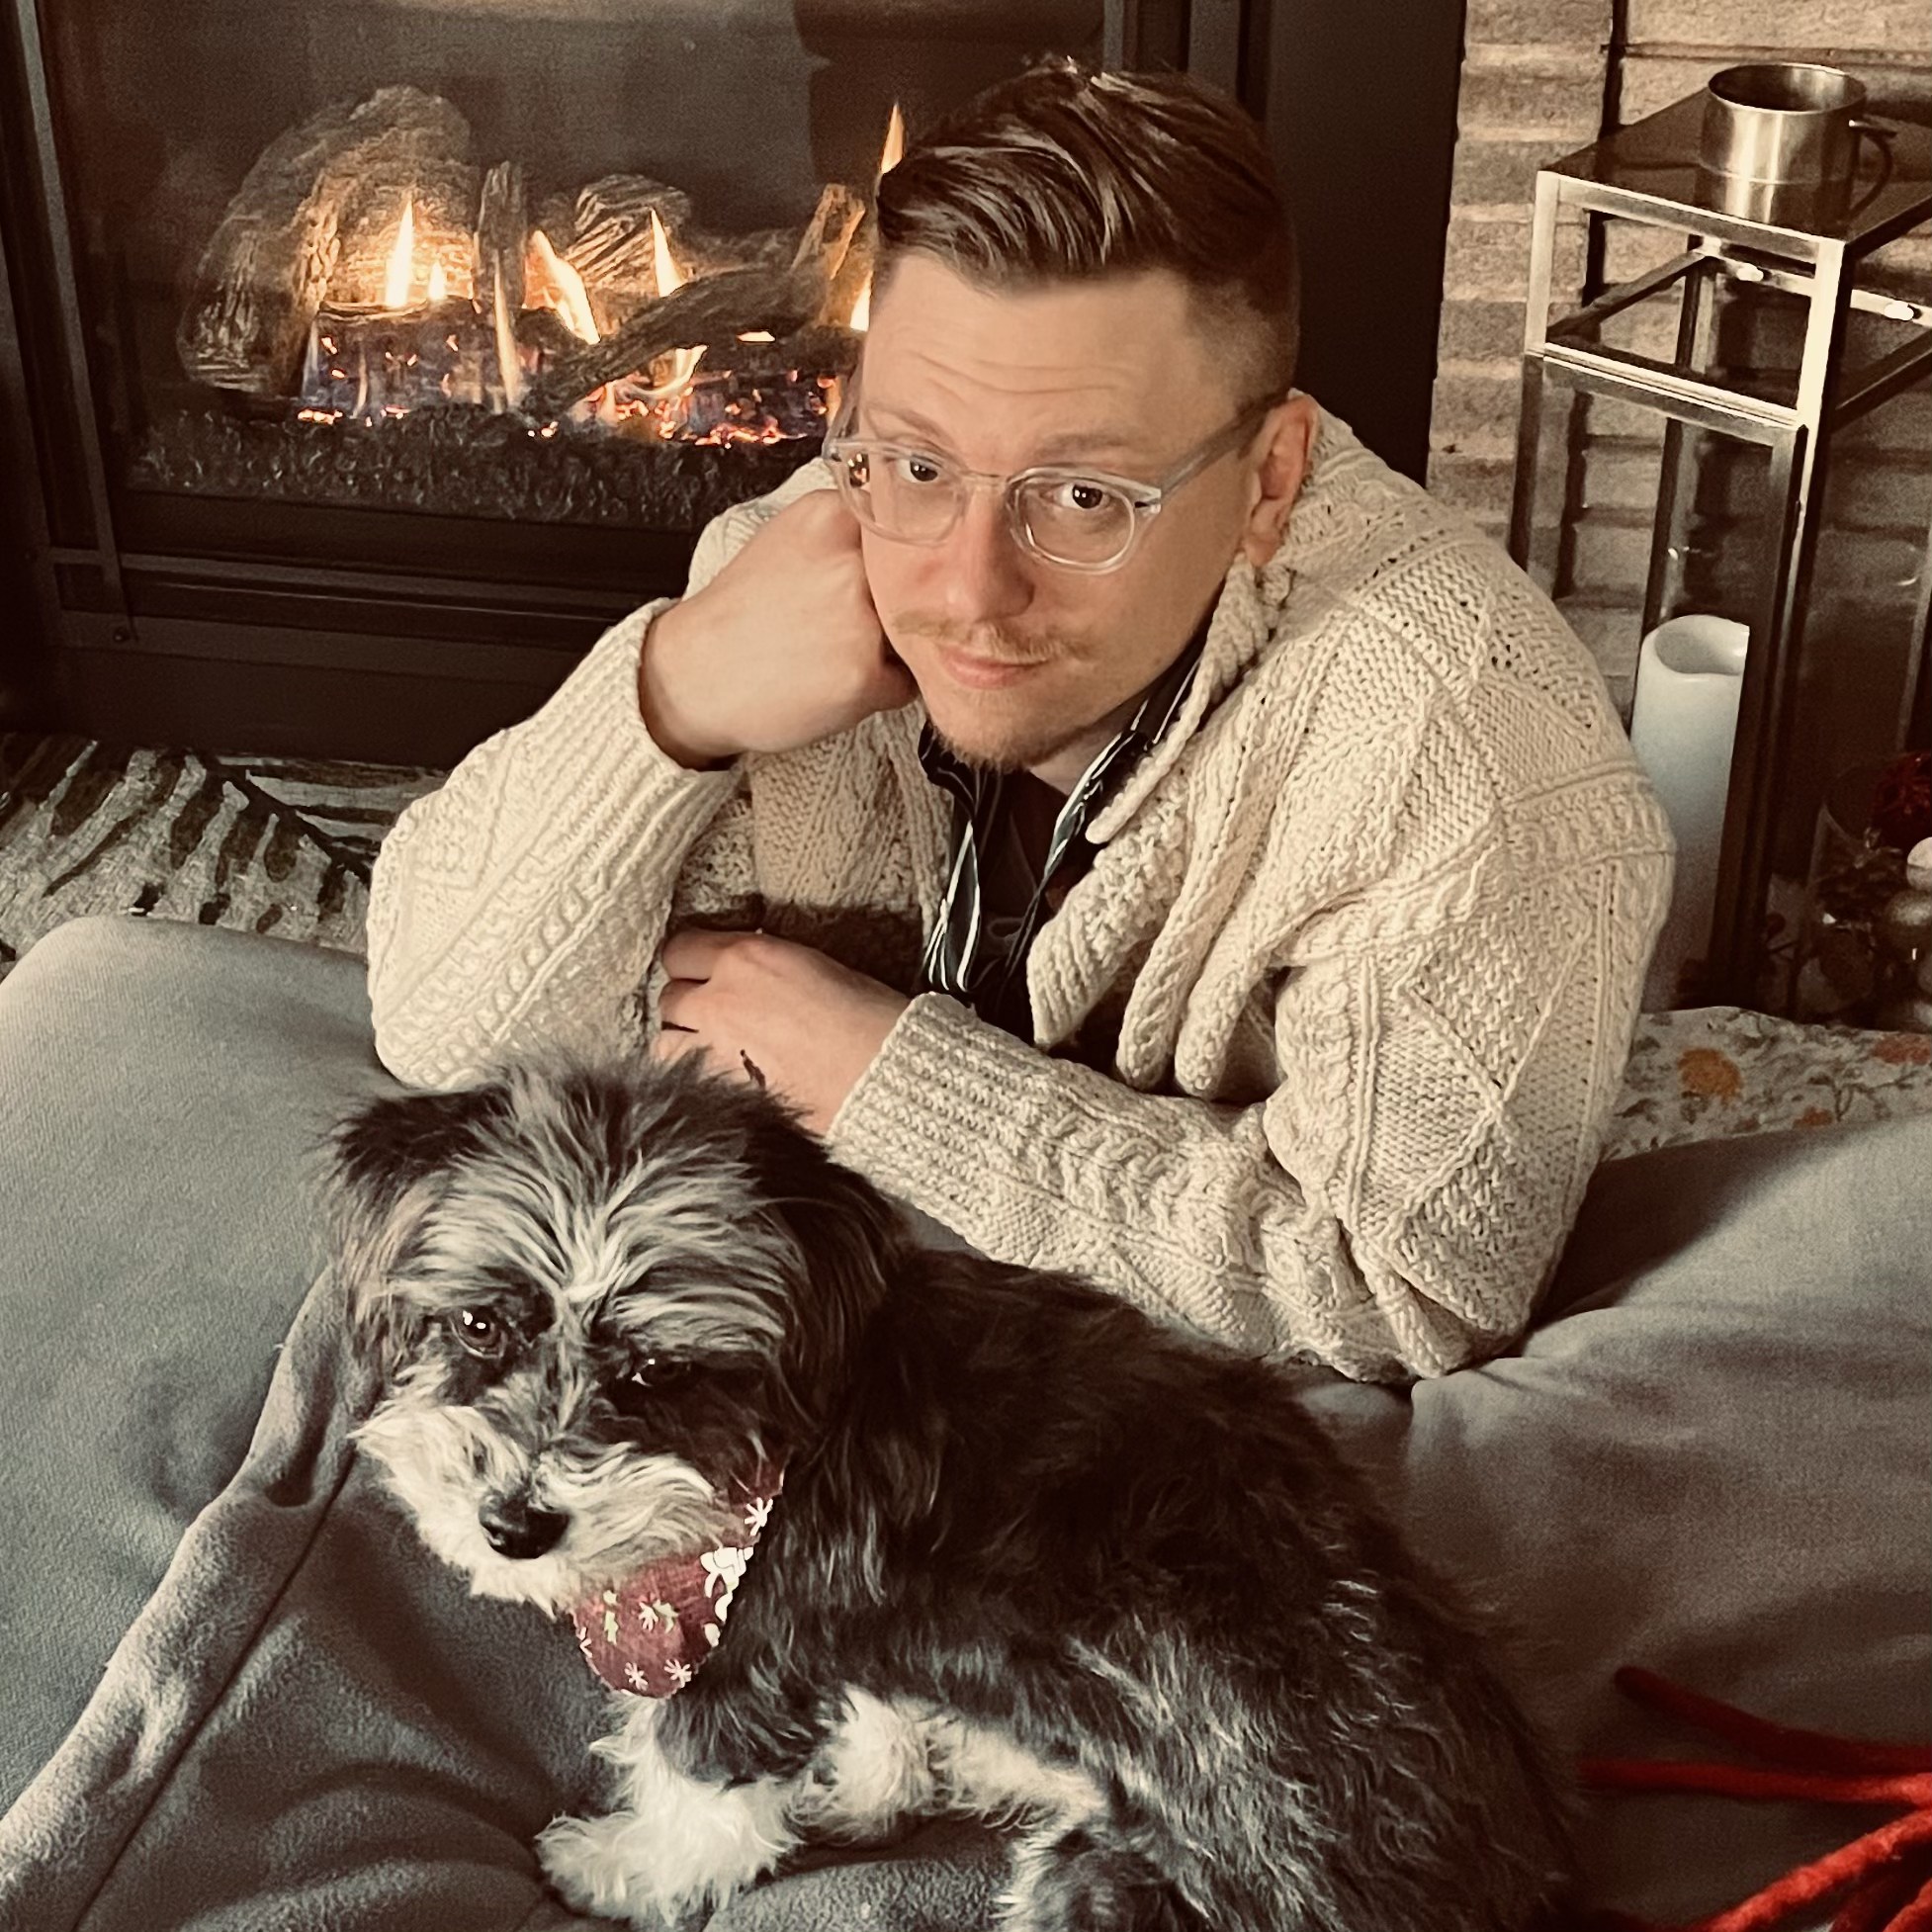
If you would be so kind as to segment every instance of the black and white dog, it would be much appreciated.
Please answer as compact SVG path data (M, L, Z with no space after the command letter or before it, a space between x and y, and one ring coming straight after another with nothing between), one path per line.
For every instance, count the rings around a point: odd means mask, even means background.
M807 1841L878 1839L917 1816L969 1812L1017 1828L1003 1924L1026 1930L1213 1928L1213 1932L1510 1932L1537 1923L1564 1884L1563 1814L1536 1738L1486 1665L1468 1620L1406 1556L1276 1370L1167 1329L1089 1284L916 1246L890 1205L760 1094L681 1069L556 1066L509 1070L472 1091L370 1102L334 1136L338 1244L360 1345L381 1363L385 1393L360 1438L433 1549L485 1594L575 1616L586 1654L631 1695L602 1750L617 1770L609 1814L554 1822L539 1845L548 1874L571 1903L655 1928L696 1921Z

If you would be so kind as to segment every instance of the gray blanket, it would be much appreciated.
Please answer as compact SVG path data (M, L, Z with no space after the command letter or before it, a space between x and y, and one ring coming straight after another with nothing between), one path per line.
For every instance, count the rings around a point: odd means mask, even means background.
M185 1535L162 1582L120 1646L81 1720L0 1826L0 1922L42 1932L83 1924L91 1932L264 1932L268 1928L368 1932L546 1932L594 1924L546 1899L530 1842L559 1809L592 1801L590 1742L603 1728L607 1694L583 1666L571 1632L521 1608L470 1599L382 1496L348 1435L369 1394L347 1380L337 1286L325 1275L308 1295L285 1349L244 1465ZM980 1924L1001 1860L997 1843L956 1826L871 1857L812 1871L765 1888L714 1921L718 1932L823 1932L863 1923L886 1932L931 1932Z
M582 1803L603 1700L566 1632L519 1609L469 1600L373 1487L345 1436L362 1391L346 1385L327 1280L304 1301L246 1451L220 1466L233 1376L194 1377L195 1350L220 1361L262 1253L300 1253L267 1238L178 1252L158 1182L128 1247L175 1257L139 1283L152 1313L130 1307L124 1278L68 1251L96 1193L133 1186L96 1156L54 1238L0 1247L0 1320L46 1325L43 1351L0 1350L0 1419L27 1424L0 1467L0 1515L18 1562L0 1578L16 1722L0 1739L26 1786L0 1824L0 1926L25 1932L549 1932L582 1923L545 1897L529 1841L553 1813ZM1932 1573L1922 1533L1932 1495L1932 1118L1670 1149L1601 1170L1538 1326L1514 1355L1400 1395L1310 1374L1301 1392L1400 1513L1415 1543L1498 1604L1521 1636L1511 1661L1522 1692L1567 1750L1663 1756L1709 1750L1620 1701L1609 1681L1618 1663L1642 1662L1786 1722L1923 1742L1932 1726ZM80 1159L57 1132L74 1067L134 1021L197 1039L223 1028L222 1066L243 1111L227 1156L233 1173L283 1176L332 1069L344 1091L371 1079L346 971L239 940L191 951L211 978L184 997L178 974L187 939L113 937L109 981L75 986L80 941L0 988L0 1150L35 1140L65 1176ZM1870 1814L1706 1798L1593 1800L1582 1828L1589 1898L1667 1920L1695 1918L1848 1837ZM718 1932L968 1932L984 1923L1003 1853L987 1834L952 1826L774 1882L724 1913ZM89 1412L51 1369L113 1349L112 1402ZM300 1037L312 1070L300 1106L282 1102L277 1056ZM139 1612L91 1694L87 1648ZM114 1538L89 1529L107 1505L61 1491L63 1469L114 1502ZM34 1197L0 1162L0 1226ZM169 1562L160 1537L173 1518L187 1526Z

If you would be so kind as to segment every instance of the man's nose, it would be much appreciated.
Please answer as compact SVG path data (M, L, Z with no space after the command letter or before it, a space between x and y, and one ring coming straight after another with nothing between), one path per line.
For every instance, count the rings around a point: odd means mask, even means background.
M943 598L949 616L962 622L997 621L1018 616L1030 604L1035 590L1028 560L1015 539L1004 501L996 490L981 488L971 492L958 522L941 549L939 561L945 575Z

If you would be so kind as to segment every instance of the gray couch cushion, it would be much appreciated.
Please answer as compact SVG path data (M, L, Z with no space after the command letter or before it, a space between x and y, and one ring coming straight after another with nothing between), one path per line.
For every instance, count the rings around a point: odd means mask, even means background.
M88 922L44 940L0 990L0 1409L11 1455L0 1481L7 1796L52 1751L199 1508L220 1494L175 1562L216 1593L210 1653L158 1599L40 1792L0 1825L0 1924L122 1926L510 1926L533 1908L527 1832L578 1783L587 1681L557 1630L470 1600L415 1547L342 1451L330 1395L326 1297L238 1478L233 1477L283 1330L317 1260L301 1186L312 1134L345 1099L384 1082L370 1052L359 963L308 949L143 922ZM1538 1327L1516 1355L1400 1395L1311 1374L1304 1392L1403 1514L1414 1541L1500 1606L1519 1632L1518 1681L1569 1750L1684 1752L1688 1740L1616 1697L1613 1668L1639 1661L1792 1723L1923 1740L1932 1711L1932 1598L1927 1565L1932 1118L1672 1148L1601 1170ZM1613 1798L1589 1805L1582 1835L1595 1898L1670 1918L1693 1917L1850 1834L1845 1814L1696 1799ZM943 1862L830 1875L743 1911L745 1927L938 1924L986 1893L986 1863L969 1849ZM449 1658L487 1653L486 1668L453 1672Z
M320 1130L350 1097L385 1079L372 1053L362 962L316 948L170 922L91 917L57 928L34 946L0 987L0 1428L6 1447L0 1481L0 1621L7 1717L0 1729L0 1806L10 1800L78 1715L113 1648L159 1579L186 1526L241 1463L281 1343L321 1258L303 1191L307 1158Z
M1571 1748L1595 1754L1725 1756L1721 1748L1632 1707L1611 1687L1617 1665L1637 1662L1791 1724L1926 1742L1932 1727L1932 1117L1688 1145L1610 1164L1598 1172L1540 1322L1516 1355L1416 1388L1410 1400L1328 1382L1309 1397L1398 1501L1414 1542L1497 1601L1524 1638L1524 1690ZM1876 1821L1870 1813L1706 1799L1622 1796L1591 1800L1583 1838L1595 1897L1669 1920L1708 1912Z

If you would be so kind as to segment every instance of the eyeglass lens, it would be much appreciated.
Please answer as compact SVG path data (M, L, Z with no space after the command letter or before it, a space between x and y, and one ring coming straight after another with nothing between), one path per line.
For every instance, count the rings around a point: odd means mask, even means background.
M938 542L948 534L963 509L970 486L931 459L877 450L854 451L840 466L839 476L855 508L882 535L908 542ZM1122 553L1133 537L1135 518L1130 500L1102 483L1077 478L1051 477L1028 480L1013 491L1016 519L1030 546L1048 560L1087 566L1111 562Z

